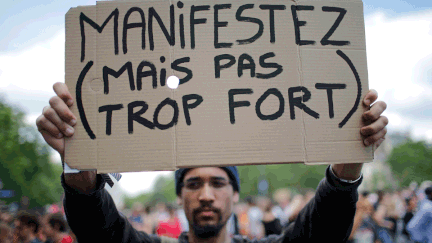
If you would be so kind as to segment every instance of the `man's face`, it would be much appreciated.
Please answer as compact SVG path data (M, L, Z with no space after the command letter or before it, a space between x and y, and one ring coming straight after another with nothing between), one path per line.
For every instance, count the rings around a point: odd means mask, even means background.
M178 203L183 206L187 218L191 229L193 229L196 235L198 230L203 231L218 231L215 229L225 225L232 212L234 203L238 202L239 196L238 192L234 192L232 185L230 183L228 175L223 169L215 167L206 167L202 168L197 168L189 170L183 178L183 186L181 192L181 197L178 198ZM207 236L211 237L211 234Z

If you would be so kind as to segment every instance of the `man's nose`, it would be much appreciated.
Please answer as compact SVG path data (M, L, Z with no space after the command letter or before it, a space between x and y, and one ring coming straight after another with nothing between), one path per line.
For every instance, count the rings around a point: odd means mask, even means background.
M208 184L210 183L205 183L201 189L200 191L199 198L200 201L214 201L215 199L213 188Z

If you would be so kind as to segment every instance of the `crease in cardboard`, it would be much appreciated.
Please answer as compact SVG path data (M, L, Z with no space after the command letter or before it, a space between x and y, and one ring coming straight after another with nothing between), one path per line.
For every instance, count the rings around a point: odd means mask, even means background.
M308 162L307 155L306 137L305 124L303 112L300 112L300 114L302 122L302 129L301 129L303 144L303 151L302 149L303 155L303 163L307 164L306 163ZM298 69L297 69L299 77L299 85L303 86L303 75L302 62L302 58L299 44L297 44L297 51ZM297 7L298 3L296 0L292 0ZM303 104L303 99L304 95L302 95L302 102Z

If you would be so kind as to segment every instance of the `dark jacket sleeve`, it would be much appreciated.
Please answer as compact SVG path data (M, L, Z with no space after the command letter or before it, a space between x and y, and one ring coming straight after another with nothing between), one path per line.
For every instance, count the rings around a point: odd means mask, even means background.
M66 217L69 225L72 231L77 237L77 241L81 243L92 242L90 243L99 242L133 242L160 243L160 238L154 235L149 235L143 232L135 230L125 216L118 211L110 194L104 189L105 183L101 175L97 175L97 185L95 191L88 195L80 193L66 184L64 180L64 176L62 173L61 178L61 183L65 191L64 206Z
M282 238L284 242L322 242L329 240L332 242L345 242L348 238L351 232L356 209L356 204L358 200L358 187L361 183L362 179L353 184L343 182L337 179L330 171L330 165L326 171L326 176L319 184L315 196L300 212L296 220L285 227Z

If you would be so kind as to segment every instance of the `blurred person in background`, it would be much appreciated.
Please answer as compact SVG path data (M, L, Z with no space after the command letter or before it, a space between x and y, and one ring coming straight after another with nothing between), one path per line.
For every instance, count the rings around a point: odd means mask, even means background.
M255 198L256 197L249 197L248 199L249 209L248 211L249 233L248 237L252 239L255 238L260 239L264 237L264 230L263 226L261 222L263 215L263 213L259 207L260 201L263 198L259 197Z
M381 241L390 237L393 242L394 238L394 234L396 226L393 217L393 213L395 209L395 205L390 194L386 192L380 191L378 194L378 202L374 206L376 210L373 215L374 220L377 225L377 232L376 232L378 239L381 239Z
M181 225L179 220L176 214L176 211L174 206L168 203L167 208L166 206L169 215L170 216L166 219L159 221L156 231L156 233L160 236L166 236L172 238L178 238L182 231Z
M300 211L301 211L305 204L304 201L304 196L300 194L296 194L293 198L287 209L288 223L289 224L295 221Z
M48 239L48 242L55 243L73 243L74 241L72 237L67 233L68 229L68 227L67 223L64 219L63 215L60 213L53 213L55 214L50 214L48 215L43 223L43 230Z
M409 222L407 226L407 230L413 240L423 243L429 242L428 243L432 242L432 187L429 187L424 190L425 198L418 212L415 213L413 217Z
M14 219L12 215L6 210L2 210L0 213L0 222L7 224L7 225L12 226L13 224Z
M403 224L402 237L402 241L400 242L414 243L414 241L412 240L410 235L408 231L407 230L407 226L409 222L413 217L416 209L417 207L417 197L414 193L411 198L407 198L406 201L407 209L406 207L406 212L403 218Z
M356 215L355 213L353 228L350 235L348 242L349 243L359 242L364 243L373 243L373 230L371 224L370 226L371 216L373 211L373 207L368 198L369 192L364 192L359 195L359 199L356 205Z
M0 222L0 243L12 243L13 241L13 237L12 228L8 225L4 223Z
M247 203L243 202L235 205L235 211L238 216L239 234L244 236L248 236L249 234L249 230L248 211L249 207Z
M157 225L157 222L155 218L154 219L155 215L152 214L152 209L153 207L149 205L148 205L144 207L143 222L143 231L149 234L153 234Z
M29 213L25 211L20 211L22 212L19 212L14 222L15 226L14 231L14 240L15 242L24 243L42 243L36 236L37 233L40 226L40 223L38 217L34 214Z
M264 201L262 210L263 212L263 217L262 221L264 228L265 236L268 236L274 234L278 234L282 233L282 226L280 220L276 216L272 210L273 206L272 202L269 198L265 198Z
M288 207L291 199L291 191L287 188L281 188L277 190L276 190L273 196L273 198L277 203L277 204L272 210L275 215L280 221L281 225L288 223L288 219L289 217L287 214Z
M139 230L143 230L143 227L144 223L142 214L143 212L143 205L139 202L135 202L132 207L132 209L131 216L128 218L132 225Z

